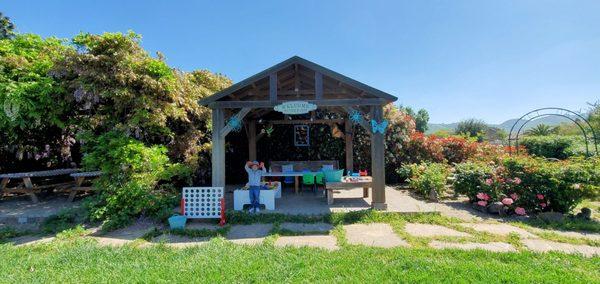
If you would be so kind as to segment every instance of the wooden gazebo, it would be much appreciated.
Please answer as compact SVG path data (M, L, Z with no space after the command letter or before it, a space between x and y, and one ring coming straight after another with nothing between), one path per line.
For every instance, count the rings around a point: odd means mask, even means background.
M393 96L302 58L294 56L244 80L222 91L201 100L199 104L208 106L212 111L212 186L225 186L225 139L235 126L231 122L241 122L247 126L248 134L249 160L256 160L256 142L262 135L257 133L257 120L266 114L273 111L275 107L287 102L300 102L307 105L315 105L319 108L343 114L343 121L332 121L323 119L295 120L290 115L287 119L269 122L275 124L344 123L346 148L345 156L347 169L353 169L352 123L348 118L348 113L359 112L370 118L363 120L359 124L371 135L371 174L373 178L372 207L376 209L386 209L385 188L384 131L372 131L371 121L383 122L383 106L398 99Z

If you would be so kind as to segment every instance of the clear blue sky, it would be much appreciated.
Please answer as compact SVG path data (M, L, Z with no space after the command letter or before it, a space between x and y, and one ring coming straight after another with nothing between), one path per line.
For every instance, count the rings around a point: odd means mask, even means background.
M143 35L143 44L146 49L164 53L170 65L184 70L205 69L222 73L238 81L291 56L298 55L397 96L400 103L429 110L432 122L452 122L471 117L481 118L491 123L498 123L537 107L558 106L578 110L586 110L586 102L600 100L600 1L375 1L226 1L97 1L0 1L0 10L13 19L19 31L68 38L82 31L95 33L132 30Z

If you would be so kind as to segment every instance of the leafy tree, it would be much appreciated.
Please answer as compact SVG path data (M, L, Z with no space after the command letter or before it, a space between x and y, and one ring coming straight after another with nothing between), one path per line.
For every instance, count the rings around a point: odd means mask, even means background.
M167 65L160 54L157 58L150 56L140 45L141 37L133 32L125 33L106 33L99 35L84 33L78 35L71 41L77 49L70 51L65 58L57 63L52 72L63 82L64 87L68 92L68 97L75 102L75 122L81 133L80 137L89 140L109 131L116 130L149 146L158 144L167 145L169 158L174 162L182 162L195 170L206 169L210 159L210 128L207 124L210 120L210 110L197 104L198 100L230 85L231 81L224 76L203 70L187 73L174 70ZM210 173L206 171L199 172L201 182L205 182Z
M11 38L14 36L14 30L15 26L14 25L9 18L5 16L0 12L0 39L4 39Z
M39 36L31 34L21 34L10 38L0 39L0 109L0 163L0 169L4 167L19 170L26 166L28 170L46 167L54 167L71 161L71 147L73 142L69 122L73 101L65 96L65 90L57 80L50 74L55 61L63 59L65 54L74 50L65 45L63 40L52 38L43 39Z
M406 107L400 106L400 109L410 116L415 120L415 126L417 131L424 133L428 130L429 115L427 111L424 109L419 109L416 114L413 109L411 107L407 106Z
M552 134L556 134L557 130L556 128L545 124L540 124L526 131L525 130L525 134L535 136L547 136Z
M506 130L496 127L488 127L485 132L485 140L487 141L494 142L496 141L505 142L508 136L508 134Z
M487 124L484 121L476 119L468 119L459 122L454 132L459 135L466 135L470 137L478 137L478 140L483 140L482 135L488 128Z

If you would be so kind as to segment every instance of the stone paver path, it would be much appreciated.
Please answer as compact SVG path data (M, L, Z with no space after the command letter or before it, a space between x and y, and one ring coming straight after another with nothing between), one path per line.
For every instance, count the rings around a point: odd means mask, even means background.
M528 239L522 241L525 246L529 249L538 252L543 252L556 251L568 253L579 253L583 255L588 257L596 255L596 256L600 256L600 247L594 247L586 245L577 245L538 239Z
M16 246L36 245L37 244L49 243L55 239L54 237L48 237L28 236L20 236L22 237L18 237L10 239L9 243L11 243Z
M196 246L204 244L210 240L210 238L191 238L189 237L170 234L166 234L159 236L152 239L152 243L158 244L163 243L169 246L176 247L182 247L180 248Z
M118 246L123 245L130 243L135 240L143 237L147 233L153 230L156 225L150 222L140 222L125 228L106 233L103 233L99 231L90 235L93 238L97 240L100 245L114 246Z
M535 235L521 228L513 226L506 224L497 224L475 223L462 223L461 226L471 228L477 231L484 232L497 235L507 236L512 233L518 234L522 238L538 238Z
M438 249L453 248L466 250L481 249L494 252L513 252L517 251L513 246L507 243L498 242L484 243L471 243L473 242L465 243L460 243L444 242L433 240L435 241L430 242L429 246Z
M275 246L284 247L284 246L305 247L305 246L312 247L316 247L325 249L330 250L336 250L340 248L337 245L337 240L334 236L326 235L308 235L306 236L283 236L278 238L275 242Z
M231 241L238 244L259 244L263 242L266 236L268 236L270 232L273 228L273 224L253 224L251 225L235 225L231 227L226 238Z
M186 229L199 230L210 230L214 231L222 227L219 226L214 224L199 222L195 220L191 220L189 218L186 224Z
M302 233L326 233L330 232L333 228L332 224L324 223L286 223L281 223L280 228L282 229Z
M433 237L440 236L463 237L467 237L472 236L467 233L454 230L443 226L437 225L426 224L414 223L407 223L404 228L407 233L414 236L419 237Z
M562 236L572 238L587 239L591 240L600 241L600 234L590 233L578 232L566 231L552 230L548 230L536 228L532 228L533 232L544 233L553 233Z
M346 232L346 238L349 244L371 246L389 248L389 247L408 246L408 243L396 235L390 225L381 223L374 223L370 224L356 224L343 226Z

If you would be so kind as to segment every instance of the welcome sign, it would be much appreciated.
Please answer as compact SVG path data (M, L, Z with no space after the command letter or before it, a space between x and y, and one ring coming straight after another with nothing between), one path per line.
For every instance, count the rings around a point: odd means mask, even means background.
M289 101L278 105L274 107L274 110L282 113L285 114L293 115L298 114L305 114L311 111L313 111L317 109L317 105L304 101Z

